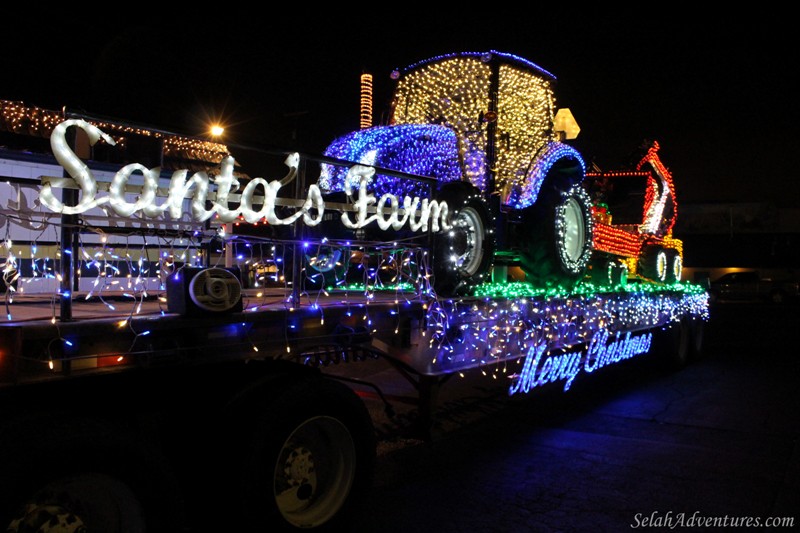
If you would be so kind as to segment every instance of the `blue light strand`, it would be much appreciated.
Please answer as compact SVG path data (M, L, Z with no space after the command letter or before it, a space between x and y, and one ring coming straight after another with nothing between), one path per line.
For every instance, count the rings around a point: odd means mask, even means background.
M334 140L325 150L326 156L362 164L400 171L416 175L436 178L439 183L461 180L456 132L444 126L412 124L397 124L390 126L378 126L353 132ZM378 197L387 194L415 197L430 197L429 186L421 181L396 178L380 174L373 177L369 189ZM348 167L327 164L323 164L318 184L324 192L340 192L345 190L345 182L348 172ZM358 183L350 183L354 190L358 190Z
M586 342L599 330L607 330L613 333L651 329L676 323L686 317L693 317L699 320L708 320L708 295L703 291L692 289L686 292L673 289L664 289L660 292L652 291L553 296L536 295L529 299L523 296L507 299L488 297L476 300L436 301L429 309L426 326L431 332L428 343L431 363L429 370L435 373L457 371L516 360L533 346L545 343L548 350L567 349Z
M586 164L578 151L570 146L553 140L547 144L536 156L525 180L514 184L508 197L505 201L507 205L519 209L523 209L534 204L538 197L542 185L549 172L557 162L563 159L574 160L578 162L581 168L581 173L577 182L581 182L585 174Z
M396 79L400 75L416 69L421 66L445 60L462 57L469 57L478 58L485 62L491 61L495 56L506 59L534 70L543 75L550 78L554 81L557 79L555 75L544 69L538 65L522 57L509 53L491 50L487 52L460 52L440 55L419 61L401 69L396 69L392 75Z

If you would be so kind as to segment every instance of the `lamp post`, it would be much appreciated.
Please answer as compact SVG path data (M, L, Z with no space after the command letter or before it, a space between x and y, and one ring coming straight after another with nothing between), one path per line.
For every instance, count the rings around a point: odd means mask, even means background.
M224 127L218 124L214 124L210 126L210 133L213 138L217 139L223 135L224 131Z
M232 242L224 242L225 267L229 268L233 266L233 255L234 255ZM220 141L224 131L224 127L217 123L215 123L209 126L209 132L212 138L216 141ZM233 223L222 224L225 237L229 238L233 231Z

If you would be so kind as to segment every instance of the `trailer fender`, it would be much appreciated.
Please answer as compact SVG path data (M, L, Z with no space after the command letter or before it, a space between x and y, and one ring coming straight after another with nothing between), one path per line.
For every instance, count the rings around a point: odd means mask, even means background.
M540 193L554 187L564 190L581 183L585 176L585 163L579 152L566 144L554 141L547 144L533 157L526 173L525 178L521 183L510 183L503 196L503 204L515 209L524 209L532 206L537 203Z

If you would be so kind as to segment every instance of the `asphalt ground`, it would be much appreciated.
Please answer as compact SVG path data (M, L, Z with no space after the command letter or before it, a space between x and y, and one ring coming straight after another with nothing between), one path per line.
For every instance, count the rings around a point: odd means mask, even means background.
M397 414L388 418L381 402L367 399L380 437L375 483L352 527L354 532L449 532L696 531L723 530L735 523L759 529L776 524L770 519L800 520L800 304L772 305L753 303L716 303L705 329L704 355L679 371L669 370L658 359L641 356L592 374L565 393L559 387L508 397L506 381L477 374L451 380L443 386L429 439L413 431L419 412L415 405L394 399L413 395L413 387L377 362L364 369L392 400Z

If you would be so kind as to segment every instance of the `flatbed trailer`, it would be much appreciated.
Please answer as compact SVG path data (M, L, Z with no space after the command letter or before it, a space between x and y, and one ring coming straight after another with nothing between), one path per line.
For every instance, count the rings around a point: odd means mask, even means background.
M0 340L5 348L0 364L0 384L14 385L63 379L77 375L176 365L268 359L281 360L316 368L373 358L384 358L425 389L456 373L499 368L511 376L518 375L527 356L543 349L548 354L579 353L586 372L650 351L624 353L589 361L589 348L647 334L653 330L676 328L699 344L703 320L707 319L707 295L704 291L656 290L633 286L626 290L604 293L541 296L531 291L525 296L490 296L440 300L425 299L410 291L375 292L333 291L312 301L291 304L291 293L276 291L248 299L243 312L214 316L164 312L162 302L151 300L137 313L110 314L106 304L99 301L76 303L71 322L54 321L51 301L38 297L15 303L16 320L0 323ZM674 354L677 363L683 363L701 347L685 344ZM564 380L566 391L581 369L575 366L573 375L554 376L550 381ZM424 405L423 412L432 416L434 405Z
M394 403L377 385L353 376L346 367L379 357L397 371L397 379L411 383L416 391L417 435L425 439L436 418L436 402L440 388L452 377L478 371L508 380L510 395L550 386L568 391L574 382L602 374L605 367L659 351L673 366L680 367L700 351L708 304L705 293L677 289L658 291L631 288L627 293L551 296L500 296L431 300L413 293L332 291L313 302L290 305L291 294L279 293L249 299L243 311L219 316L188 316L162 311L159 301L148 301L138 315L111 314L101 301L75 303L72 322L52 321L52 302L14 302L18 319L0 324L0 397L4 458L3 500L17 510L27 497L40 512L45 506L63 520L65 511L97 498L98 506L127 501L111 514L114 519L156 530L198 526L198 520L221 519L207 509L223 509L245 501L255 505L270 471L255 458L282 452L277 462L289 471L276 474L275 490L299 492L306 483L323 496L314 502L328 513L343 514L349 507L334 496L350 486L353 499L368 488L376 438L360 390L373 390L391 411ZM297 497L269 512L247 517L250 523L304 525L319 519L320 510L295 512L305 500ZM309 482L315 464L339 465L337 474ZM298 424L312 424L314 433L298 444L288 437ZM51 501L53 490L74 491L78 500ZM281 452L269 445L260 427L280 441ZM350 454L336 454L324 446L353 446ZM87 514L85 522L113 519ZM323 513L325 525L338 522Z

